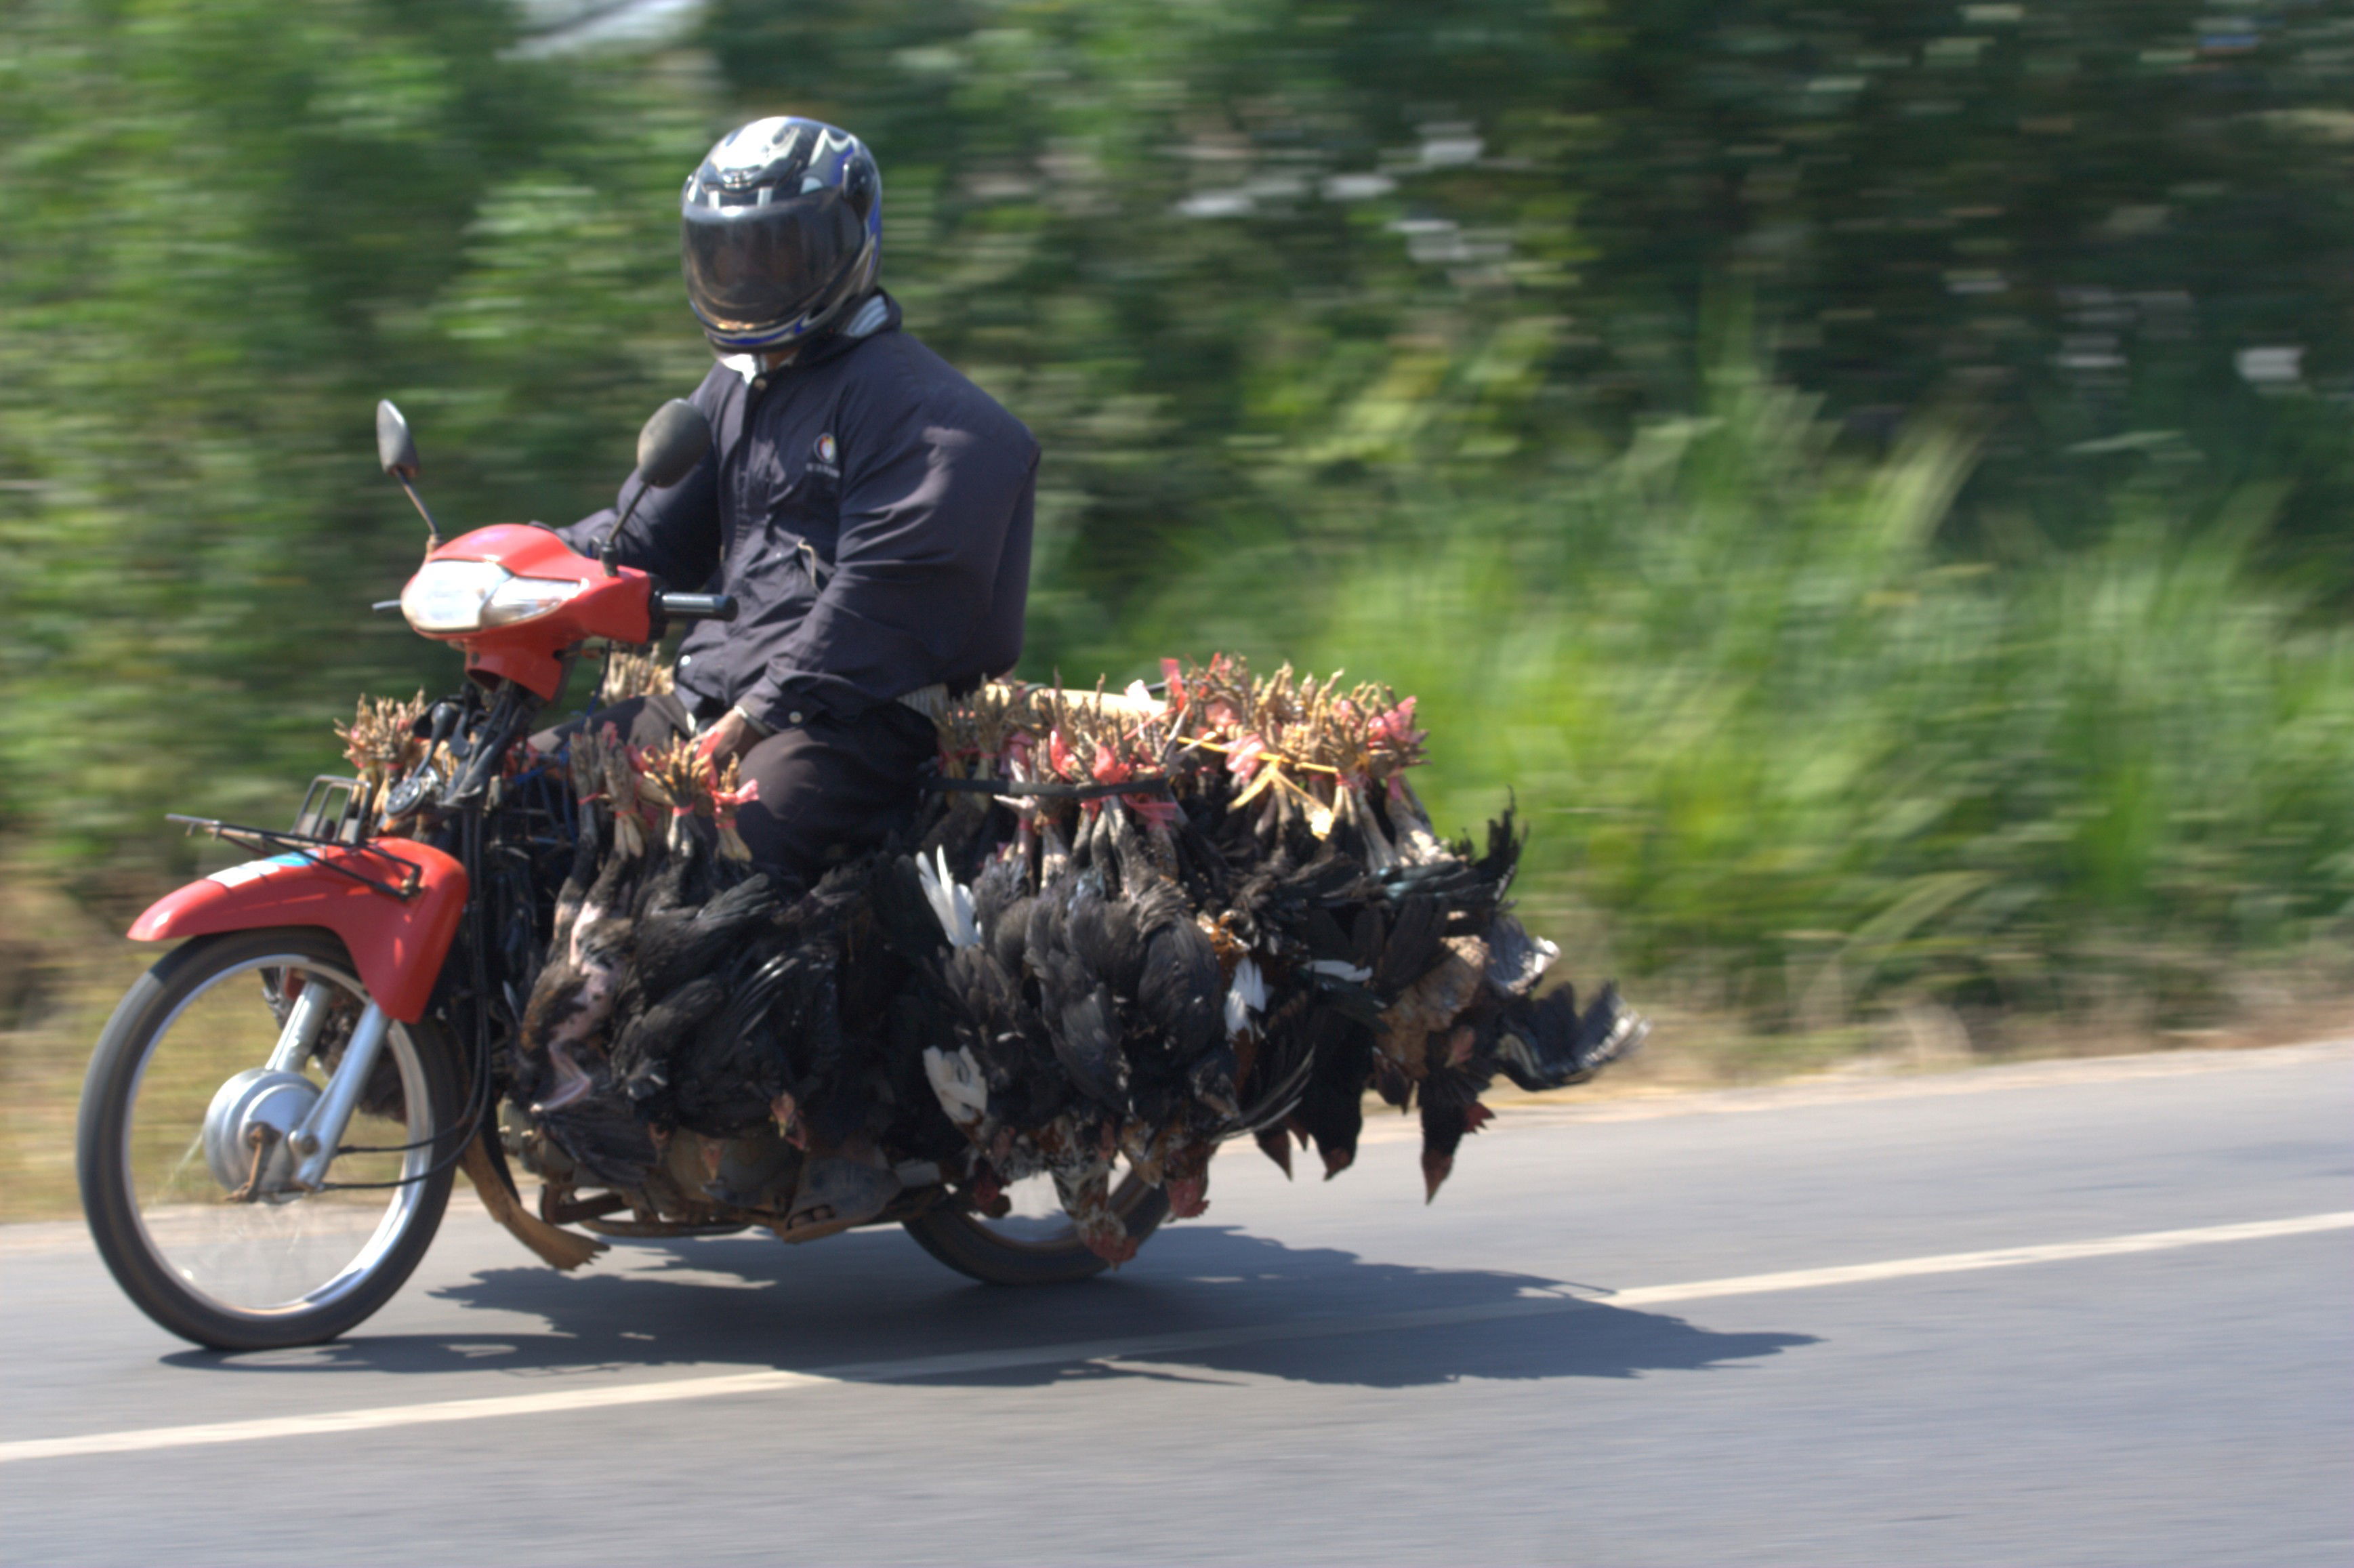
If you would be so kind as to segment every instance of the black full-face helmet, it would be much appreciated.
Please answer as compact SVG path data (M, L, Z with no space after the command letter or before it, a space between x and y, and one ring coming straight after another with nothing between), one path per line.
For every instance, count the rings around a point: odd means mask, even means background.
M682 196L683 266L690 303L713 345L723 353L757 353L787 347L835 325L844 308L871 291L877 273L882 227L880 173L861 140L832 125L799 117L772 117L743 125L716 144L685 185Z

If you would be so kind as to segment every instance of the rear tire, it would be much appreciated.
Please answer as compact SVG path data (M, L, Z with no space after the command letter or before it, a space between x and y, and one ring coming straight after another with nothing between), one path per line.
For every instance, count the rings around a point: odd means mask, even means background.
M942 1206L904 1221L905 1228L926 1251L948 1266L982 1283L1010 1287L1070 1283L1091 1277L1110 1266L1071 1231L1062 1237L1034 1241L1017 1239L991 1228L989 1222L962 1210ZM1141 1245L1167 1217L1169 1206L1165 1189L1148 1186L1131 1174L1113 1194L1113 1209L1122 1216L1130 1237Z
M85 1083L76 1140L84 1212L101 1257L131 1299L164 1329L206 1347L227 1351L276 1349L332 1340L365 1321L398 1290L430 1245L453 1183L454 1163L387 1192L384 1216L341 1271L303 1295L281 1301L235 1302L199 1288L194 1268L155 1233L172 1234L154 1178L133 1170L137 1158L155 1162L148 1145L163 1139L167 1149L185 1133L186 1113L167 1117L160 1097L142 1100L143 1076L183 1012L217 984L237 984L237 971L284 967L361 996L353 964L340 939L320 927L291 927L199 937L169 953L131 987L101 1034ZM398 1069L409 1139L431 1137L434 1144L400 1160L398 1173L411 1177L449 1157L463 1100L459 1059L437 1025L395 1023L384 1054ZM299 1231L305 1205L325 1202L324 1197L236 1205L215 1187L207 1202L180 1201L168 1213L198 1225L228 1226L242 1214ZM261 998L251 1001L253 1033L264 1039L273 1022ZM334 1213L365 1224L370 1200L364 1198ZM202 1197L203 1177L173 1189L175 1196ZM428 1104L422 1118L406 1102L419 1086ZM144 1139L134 1149L134 1120L148 1116Z

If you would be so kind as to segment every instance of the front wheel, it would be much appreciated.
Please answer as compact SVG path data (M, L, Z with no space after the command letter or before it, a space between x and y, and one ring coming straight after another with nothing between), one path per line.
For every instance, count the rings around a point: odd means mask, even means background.
M77 1150L83 1208L101 1256L132 1300L164 1329L207 1347L244 1351L328 1340L366 1320L398 1289L429 1246L451 1192L461 1093L460 1064L433 1024L391 1022L317 1191L299 1181L298 1133L352 1042L369 1000L340 940L321 928L297 927L196 938L166 956L128 991L100 1037L81 1097Z

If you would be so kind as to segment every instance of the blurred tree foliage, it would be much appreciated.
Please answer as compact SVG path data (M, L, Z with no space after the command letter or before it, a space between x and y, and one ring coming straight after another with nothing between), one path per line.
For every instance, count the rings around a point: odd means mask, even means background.
M1923 5L1789 0L712 0L693 37L657 51L535 58L514 15L480 0L0 0L0 831L91 885L168 864L163 808L276 814L354 692L446 680L447 660L366 604L390 596L419 545L415 519L368 463L371 401L394 394L418 428L443 524L585 513L610 491L638 418L707 364L678 294L675 184L720 130L759 112L816 113L866 135L886 173L886 275L916 329L1028 419L1047 447L1029 673L1140 673L1159 652L1310 653L1429 689L1449 808L1518 779L1553 817L1540 865L1598 910L1635 969L1716 962L1743 1003L1791 1012L1934 971L2017 1001L2058 991L1988 956L2161 932L2169 944L2276 945L2338 908L2346 846L2323 828L2354 753L2329 693L2345 658L2327 626L2354 596L2354 15L2341 0ZM2178 762L2222 734L2271 768L2187 775ZM2203 682L2192 649L2233 662Z
M325 763L320 728L358 689L445 676L440 660L368 603L395 593L421 535L368 462L373 397L412 390L435 496L477 521L550 505L582 508L652 388L695 373L699 356L675 329L672 226L655 197L703 143L705 115L642 73L529 66L502 58L515 35L503 11L465 2L281 5L248 0L135 0L117 5L15 0L0 12L0 690L12 717L0 735L0 822L73 867L153 868L165 806L282 814L288 773Z
M1377 527L1384 501L1457 464L1484 485L1614 449L1642 416L1690 409L1707 297L1733 286L1755 298L1782 374L1822 395L1851 436L1878 440L1931 404L1989 428L1955 543L2029 526L2069 545L2097 533L2104 493L2157 453L2209 504L2257 475L2290 480L2273 556L2316 565L2334 596L2354 588L2340 546L2353 497L2354 15L2340 4L2236 8L2092 0L2026 5L1407 3L1404 0L1231 0L1189 6L720 0L708 37L746 110L815 107L855 123L885 151L895 273L927 328L993 372L1043 423L1074 503L1071 577L1092 610L1121 597L1239 519L1247 538L1318 521Z

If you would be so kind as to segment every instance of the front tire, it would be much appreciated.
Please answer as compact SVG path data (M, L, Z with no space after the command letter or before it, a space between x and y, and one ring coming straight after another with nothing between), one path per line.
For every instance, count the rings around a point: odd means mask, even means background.
M251 1351L315 1343L345 1334L383 1306L413 1272L438 1228L455 1175L449 1160L461 1112L461 1065L449 1042L432 1023L391 1024L367 1093L328 1172L329 1191L311 1195L278 1182L259 1201L260 1161L244 1193L227 1185L205 1142L207 1121L223 1082L269 1061L293 979L327 988L329 1025L319 1054L334 1056L335 1018L345 1031L367 998L341 940L321 928L291 927L196 938L165 956L129 990L101 1034L84 1086L76 1146L85 1215L101 1256L130 1298L165 1330L214 1350ZM298 1098L326 1074L315 1054L275 1079Z

